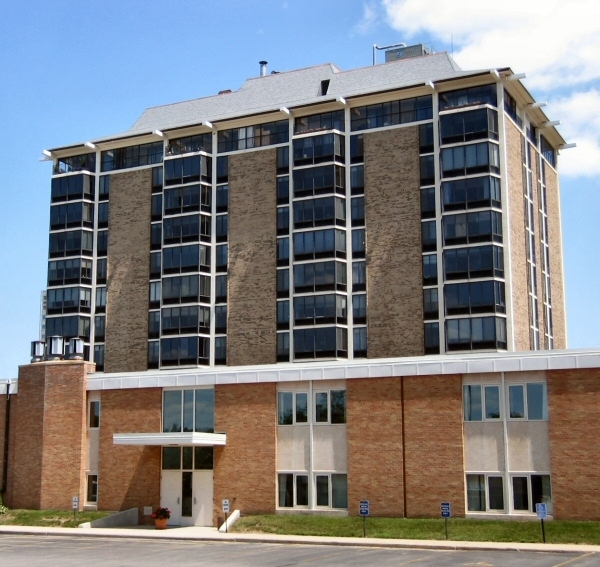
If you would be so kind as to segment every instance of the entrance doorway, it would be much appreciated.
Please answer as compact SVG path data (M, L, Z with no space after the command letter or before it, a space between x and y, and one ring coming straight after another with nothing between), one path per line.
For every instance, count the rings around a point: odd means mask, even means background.
M168 525L173 526L213 526L213 520L213 447L163 447L162 471L161 476L161 506L169 508L171 515Z

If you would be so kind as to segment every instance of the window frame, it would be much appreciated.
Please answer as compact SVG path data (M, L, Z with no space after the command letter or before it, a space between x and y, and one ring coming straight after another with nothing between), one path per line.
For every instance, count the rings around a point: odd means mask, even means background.
M347 388L340 388L318 389L313 390L313 396L311 404L314 404L314 410L312 411L313 425L347 425ZM343 392L343 421L336 422L332 421L332 392ZM317 396L324 394L327 396L327 417L326 421L317 421Z
M502 384L493 382L475 383L468 383L463 383L462 395L463 401L463 422L467 423L488 422L501 422L506 414L503 402L502 388ZM465 388L479 387L480 393L481 419L467 419L467 413ZM499 413L498 417L487 417L487 406L486 389L489 388L496 388L498 396L497 395Z
M533 380L531 381L507 382L505 390L504 402L506 405L507 411L506 413L507 421L514 421L518 422L527 421L541 422L548 421L548 405L547 382L540 380ZM543 389L542 394L542 418L530 418L529 396L528 385L541 384ZM510 387L522 387L523 395L524 417L513 417L512 414L510 399Z
M281 390L277 392L277 425L280 426L286 427L298 425L303 426L309 426L311 422L311 416L312 414L309 402L309 391L299 391ZM283 423L281 417L282 417L281 410L281 399L285 396L291 395L292 407L291 423ZM298 421L298 396L305 396L306 402L306 412L305 421Z

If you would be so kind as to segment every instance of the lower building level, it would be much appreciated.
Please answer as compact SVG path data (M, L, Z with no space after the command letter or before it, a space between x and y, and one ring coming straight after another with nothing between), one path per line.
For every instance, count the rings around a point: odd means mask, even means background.
M555 351L424 357L306 364L184 369L133 373L94 373L94 365L83 361L47 361L20 367L18 380L0 383L0 448L3 464L0 479L5 504L13 508L71 509L73 496L78 496L80 508L106 510L138 509L141 523L149 522L151 511L159 505L171 508L171 525L220 525L224 519L221 504L225 498L243 515L262 513L359 515L359 501L368 499L372 516L440 517L440 502L451 502L453 516L482 517L535 517L535 504L544 502L554 519L600 520L600 350Z

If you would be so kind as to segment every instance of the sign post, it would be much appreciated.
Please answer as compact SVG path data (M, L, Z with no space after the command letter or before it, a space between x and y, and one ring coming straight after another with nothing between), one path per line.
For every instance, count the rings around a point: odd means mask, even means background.
M78 496L73 496L72 499L72 505L74 516L74 522L76 518L76 511L78 510L78 506L79 502Z
M441 517L444 518L445 522L445 535L447 541L448 539L448 520L451 516L451 506L449 502L442 502L441 505Z
M359 502L359 513L363 518L363 537L366 537L366 519L368 515L369 517L370 512L369 501L364 500Z
M546 543L545 530L544 523L544 519L547 519L547 507L546 503L536 503L536 512L537 516L541 521L542 535L543 543Z
M230 510L230 506L229 499L224 499L222 502L222 507L223 511L225 514L225 520L226 534L228 530L227 522L228 516L228 514Z

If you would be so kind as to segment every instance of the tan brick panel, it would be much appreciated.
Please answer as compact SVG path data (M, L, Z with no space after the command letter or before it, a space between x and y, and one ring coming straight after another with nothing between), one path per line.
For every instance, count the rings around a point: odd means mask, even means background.
M160 501L160 475L161 447L144 446L114 445L113 440L113 433L157 433L161 431L162 389L158 388L143 389L107 390L102 392L101 405L98 486L98 508L102 510L123 510L135 507L139 508L141 520L144 506L158 507Z
M0 487L3 487L4 481L4 468L5 446L6 424L7 398L5 394L4 395L0 394ZM16 395L15 397L12 399L16 399Z
M105 352L105 372L120 372L141 371L147 369L148 308L149 294L150 233L151 205L151 168L111 175L111 184L109 227Z
M560 371L547 371L547 377L552 495L555 519L563 520L600 520L600 463L597 457L600 453L600 368Z
M230 499L231 511L239 509L242 514L275 513L277 488L276 481L277 470L276 449L276 383L254 384L220 385L215 386L215 431L227 433L227 444L223 447L215 447L214 492L214 517L215 525L220 525L224 519L221 508L222 499Z
M447 501L451 503L453 516L465 516L465 479L463 459L462 380L461 375L447 375L443 376L404 377L405 475L407 500L406 505L407 517L440 517L440 502Z
M505 120L506 128L507 176L507 189L509 205L509 218L510 234L505 237L505 273L508 277L508 237L510 237L510 260L512 264L512 288L511 299L513 307L513 322L515 351L530 350L529 315L529 299L527 269L524 187L523 170L522 135L515 125L509 120Z
M553 319L554 348L559 349L567 348L566 320L564 286L562 266L562 238L560 220L560 197L558 179L556 172L546 164L545 170L547 193L549 244L551 288Z
M276 149L268 149L229 156L229 220L228 313L228 348L227 365L267 364L276 362Z
M381 379L356 379L347 381L347 432L348 454L348 506L350 515L358 515L359 504L360 500L369 500L371 516L402 516L404 507L403 494L402 461L403 457L402 442L402 417L401 378L383 378Z
M411 356L423 355L423 316L419 152L418 126L383 131L364 135L366 242L368 327L368 358Z

